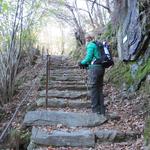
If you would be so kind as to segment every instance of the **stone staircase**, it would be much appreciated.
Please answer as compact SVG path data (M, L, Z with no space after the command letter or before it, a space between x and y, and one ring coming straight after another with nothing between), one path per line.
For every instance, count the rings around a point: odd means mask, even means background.
M80 149L84 149L88 147L94 150L97 143L110 142L123 142L129 140L133 140L139 135L134 132L130 133L119 131L115 129L111 129L101 128L101 125L106 124L108 121L113 120L111 121L121 118L115 113L108 113L107 116L100 115L91 112L90 105L90 100L87 89L84 79L84 75L81 70L74 66L74 64L68 59L61 57L52 56L51 60L50 71L50 76L48 96L48 107L46 111L45 106L45 98L46 94L45 87L45 75L43 77L39 91L39 96L36 102L36 110L27 112L25 116L23 124L27 127L32 127L32 131L31 140L27 150L33 150L44 149L43 147L47 147L51 146L56 147L77 147Z

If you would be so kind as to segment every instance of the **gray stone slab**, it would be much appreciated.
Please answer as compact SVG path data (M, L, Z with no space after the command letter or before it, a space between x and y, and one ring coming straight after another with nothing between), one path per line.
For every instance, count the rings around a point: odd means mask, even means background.
M65 89L70 90L80 91L83 90L81 91L85 90L83 91L87 90L87 87L84 85L73 84L69 85L65 84L52 84L48 86L48 89L64 90L67 90ZM39 87L40 90L44 90L45 89L45 85L43 85Z
M82 130L84 129L77 131L69 132L63 131L59 131L55 130L51 132L45 131L42 130L37 128L33 127L32 131L32 135L31 138L32 142L38 144L43 145L60 147L63 146L80 147L94 147L95 143L95 137L93 133L91 131L87 130Z
M48 99L48 107L61 108L69 107L70 108L79 108L77 109L84 108L90 108L91 106L91 102L89 101L73 100L59 99ZM41 107L39 106L45 106L46 103L45 98L41 98L36 101L37 105L37 106Z
M106 142L127 142L125 141L136 140L139 136L140 138L140 134L139 133L131 132L123 132L115 130L111 130L106 129L102 130L99 130L95 131L95 133L96 139L98 143L104 142L108 141Z
M107 118L110 120L118 120L119 121L121 117L117 114L119 113L113 112L108 112L110 113L106 113Z
M66 72L62 73L64 72L60 73L52 73L50 74L52 78L53 77L59 77L63 76L70 77L76 77L80 78L78 77L82 78L81 73L80 74L76 72L72 73L74 72L70 73L72 72L68 73L64 73Z
M49 90L48 93L48 97L53 98L60 98L73 99L77 99L86 97L88 93L87 92L83 92L82 90L82 92L78 91L68 90L61 91L57 90ZM41 97L45 97L46 96L46 92L44 89L43 91L39 91L39 96Z
M82 70L74 69L67 69L69 70L59 69L60 70L56 69L54 70L50 70L50 73L55 74L65 74L63 73L68 74L82 74L81 71Z
M109 142L113 142L117 136L118 135L122 134L120 133L122 132L118 132L117 130L99 130L95 132L96 137L98 141L98 142L102 142L106 141Z
M65 76L50 76L50 80L63 81L78 81L82 80L81 75L80 77L72 76L73 77Z
M87 113L83 112L83 113L76 112L72 112L56 111L49 111L43 110L41 111L29 111L25 116L24 121L24 125L28 126L37 125L55 125L62 124L63 126L72 127L78 127L76 126L84 127L88 127L97 126L102 124L106 121L107 121L106 117L102 116L104 115L99 115L95 113Z
M49 83L49 85L57 84L68 85L77 85L75 84L81 85L85 85L85 81L84 80L80 81L54 81L50 80Z
M66 70L79 69L79 67L77 66L61 66L51 65L50 68L54 70L57 70L55 69L60 70Z

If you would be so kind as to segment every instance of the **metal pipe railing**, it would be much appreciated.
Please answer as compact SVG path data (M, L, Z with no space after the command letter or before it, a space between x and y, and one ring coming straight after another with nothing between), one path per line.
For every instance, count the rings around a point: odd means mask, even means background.
M87 96L86 99L88 100L89 99L88 95L89 91L88 78L88 70L87 69L83 69L81 72L81 76L83 80L86 87L87 92Z
M48 89L49 81L50 71L50 67L49 69L50 65L50 55L47 55L46 69L46 95L45 99L46 105L45 104L47 110L48 102Z

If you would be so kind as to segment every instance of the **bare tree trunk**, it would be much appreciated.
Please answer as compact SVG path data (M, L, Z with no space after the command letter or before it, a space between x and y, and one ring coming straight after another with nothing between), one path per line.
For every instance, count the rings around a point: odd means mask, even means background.
M13 96L14 88L15 79L20 58L21 44L21 38L22 28L23 14L23 10L24 0L18 0L17 3L15 16L13 25L12 30L11 38L10 43L10 44L5 51L3 55L2 53L1 59L6 68L5 72L3 72L5 75L5 77L3 77L3 81L0 82L3 83L3 86L0 87L1 89L1 94L0 96L3 100L4 101L0 104L8 102L12 97ZM20 39L18 42L17 37L19 33L20 35Z
M70 5L66 4L66 7L70 10L73 17L74 22L76 26L76 29L75 36L77 40L78 42L79 40L79 44L84 45L85 43L84 32L81 25L79 23L75 15L75 13L73 9Z
M88 5L88 0L86 0L86 4L88 12L89 17L91 22L91 24L93 28L94 30L95 28L94 21L90 12L89 3Z
M101 7L102 7L108 11L108 13L112 13L111 12L110 8L100 3L100 0L98 3L97 0L87 0L92 3L92 8L93 8L95 4Z
M99 18L100 27L104 27L104 22L102 14L102 8L98 6L100 5L96 5L97 9L97 14ZM100 0L99 1L100 3Z

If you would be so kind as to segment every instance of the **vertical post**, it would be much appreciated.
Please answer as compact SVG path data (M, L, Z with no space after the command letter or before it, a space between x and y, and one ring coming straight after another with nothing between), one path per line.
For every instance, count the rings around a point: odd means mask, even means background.
M42 60L44 60L44 45L42 48Z
M48 100L48 87L49 73L49 55L47 55L46 66L46 100L45 98L46 102L46 106L45 104L47 110Z
M85 80L87 91L87 101L88 99L88 95L89 91L88 84L88 73L87 68L85 73L86 75L85 76Z
M51 55L49 55L49 62L48 60L49 64L48 62L48 70L49 68L48 72L49 70L48 75L49 75L48 79L50 78L50 67ZM48 81L49 81L50 80L48 80Z

